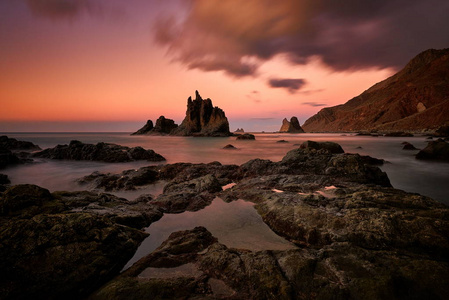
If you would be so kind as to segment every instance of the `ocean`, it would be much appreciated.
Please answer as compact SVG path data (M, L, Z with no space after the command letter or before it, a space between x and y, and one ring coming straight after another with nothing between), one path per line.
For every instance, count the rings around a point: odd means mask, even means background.
M393 187L410 192L422 194L449 205L449 163L416 160L414 156L418 150L402 150L401 143L405 141L409 142L419 149L425 148L428 141L425 136L405 137L385 137L357 136L353 134L314 134L304 133L300 134L256 133L256 140L238 140L234 137L220 138L204 138L165 136L132 136L128 133L1 133L10 137L35 143L43 149L61 144L67 144L72 140L78 140L87 143L107 142L128 146L141 146L147 149L152 149L166 158L166 163L186 162L197 163L208 163L214 161L218 161L223 164L241 164L256 158L278 161L290 150L307 140L324 141L331 141L339 143L347 153L357 153L383 159L388 162L379 168L387 173ZM36 159L36 163L14 166L0 171L9 176L13 184L26 183L35 184L53 191L62 190L72 191L89 189L89 186L79 186L75 180L96 171L117 173L129 169L136 169L140 167L159 163L150 163L145 161L126 163L108 163L84 161L55 161L43 159ZM143 190L120 192L113 193L130 200L134 199L143 193L159 194L162 190L162 184L156 184ZM233 144L238 150L228 150L222 149L226 144ZM277 143L284 139L287 143Z

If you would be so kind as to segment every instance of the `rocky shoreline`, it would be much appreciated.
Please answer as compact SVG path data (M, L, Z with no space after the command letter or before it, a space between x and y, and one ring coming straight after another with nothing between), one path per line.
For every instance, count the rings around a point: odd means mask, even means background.
M287 153L280 162L255 159L241 165L223 165L217 161L207 164L179 163L145 167L116 174L96 172L80 179L80 183L93 185L99 192L51 192L33 185L18 185L9 187L5 178L5 190L0 196L0 252L2 259L0 270L0 291L4 299L25 299L37 294L47 299L81 299L88 296L92 299L176 298L189 299L389 299L423 298L444 299L449 292L449 207L426 197L392 188L387 175L376 166L381 160L345 153L337 143L308 141ZM210 204L217 196L228 202L241 199L255 203L255 208L264 221L274 232L295 244L298 249L254 251L228 248L217 241L205 227L174 233L158 249L140 260L124 273L118 274L147 235L143 230L165 214L199 210ZM100 192L136 189L156 182L166 182L163 193L157 196L145 195L131 201ZM232 182L232 188L221 188Z

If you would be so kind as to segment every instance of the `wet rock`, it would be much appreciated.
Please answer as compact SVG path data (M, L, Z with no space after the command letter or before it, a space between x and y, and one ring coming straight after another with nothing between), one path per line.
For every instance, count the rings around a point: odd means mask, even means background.
M130 227L125 223L133 223L136 227L148 226L149 221L136 223L137 215L145 215L143 206L132 210L130 205L124 200L111 195L85 192L60 192L51 194L45 189L31 185L20 185L9 188L1 197L2 214L0 218L1 229L0 234L0 289L3 299L29 299L34 297L49 299L82 299L118 273L133 255L140 243L147 235L142 231Z
M9 150L8 149L0 148L0 169L3 168L8 167L6 166L19 164L22 162L21 161L17 155L13 153Z
M246 134L238 135L236 139L239 140L255 140L255 136L253 134L245 133Z
M157 167L149 166L151 167L143 167L136 170L125 170L119 174L95 172L87 176L84 176L76 181L80 184L91 184L95 188L99 189L103 189L106 191L129 190L135 190L136 188L156 182L159 178Z
M298 117L292 117L289 122L285 117L283 120L282 126L281 127L279 131L281 133L304 133L304 131L301 127L297 118Z
M403 148L401 149L406 150L419 150L411 144L412 143L404 142L403 144Z
M184 136L230 136L231 134L229 130L229 123L222 109L213 106L211 99L205 99L204 101L196 90L196 96L193 101L190 96L187 101L187 108L186 115L180 126L172 131L170 134Z
M300 147L302 149L313 149L317 150L324 149L332 153L336 154L340 153L344 153L344 151L340 145L336 143L332 142L317 142L308 140L308 141L302 143Z
M205 228L197 227L195 229L173 233L157 250L140 260L129 269L93 294L91 299L165 298L214 299L220 298L231 299L378 299L386 298L399 299L409 297L443 299L448 291L447 278L449 271L447 261L432 260L427 256L400 253L396 251L374 251L355 246L347 242L336 242L318 249L307 248L278 251L262 251L254 252L241 249L230 249L219 243ZM429 271L429 276L422 276Z
M288 141L284 140L279 140L275 143L288 143Z
M0 211L1 215L6 215L16 213L21 210L27 208L31 206L35 206L39 207L43 205L48 201L52 200L52 196L48 190L35 185L25 184L14 186L5 191L5 192L0 199Z
M448 143L442 139L437 139L439 140L429 142L427 146L416 154L416 159L425 160L448 161L449 161L449 143Z
M0 193L6 190L8 184L10 184L10 181L7 175L5 174L1 174L0 172Z
M437 129L433 135L437 137L449 137L449 125L444 125L446 126L442 126Z
M29 151L42 150L39 146L27 141L20 141L16 139L12 138L8 138L7 136L0 136L0 148L2 149L15 150L24 150Z
M173 181L167 184L164 188L163 194L159 195L156 199L151 201L150 203L158 207L163 211L169 213L178 213L186 211L196 211L205 207L210 204L215 197L214 193L222 191L222 186L215 176L208 174L208 175L179 183Z
M223 149L225 149L236 150L237 148L231 144L229 144L223 147Z
M159 161L164 161L165 158L152 150L146 150L141 147L135 147L131 148L129 147L106 143L87 144L74 140L68 145L58 145L53 148L49 148L34 154L33 157L38 157L54 159L83 160L113 162L125 162L138 160Z

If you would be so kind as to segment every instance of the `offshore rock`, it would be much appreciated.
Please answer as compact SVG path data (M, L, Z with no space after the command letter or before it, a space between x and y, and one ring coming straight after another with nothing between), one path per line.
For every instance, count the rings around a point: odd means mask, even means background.
M281 127L279 131L281 133L304 133L304 131L301 127L297 118L298 117L292 117L289 122L285 117L283 120L282 126Z
M146 134L151 131L154 127L152 120L148 120L146 124L141 128L137 131L131 134L132 135L141 135Z
M134 148L108 143L86 144L76 140L72 140L69 145L58 145L53 148L49 148L32 155L36 157L55 159L84 160L110 162L126 162L139 160L156 161L164 161L165 158L152 150L146 150L141 147L132 147Z
M18 185L10 188L1 196L0 207L0 254L2 258L0 262L0 290L2 299L29 299L38 297L44 299L79 299L84 298L111 278L119 273L128 260L133 256L138 246L147 234L137 229L148 225L162 215L158 210L144 203L132 203L111 195L86 192L59 192L50 194L48 190L32 185Z
M15 154L10 151L10 150L2 148L0 148L0 169L10 165L14 165L19 164L21 163L21 159Z
M255 140L255 136L253 134L245 133L244 134L238 135L236 139L239 140Z
M136 132L130 135L163 135L170 134L173 130L177 128L178 126L179 125L175 124L174 120L168 119L163 116L161 116L156 120L156 124L153 128L153 122L150 120L148 120L146 125L145 125L140 129Z
M416 154L416 159L425 160L434 160L445 161L449 162L449 143L446 142L440 138L436 141L433 141L429 142L427 146Z
M179 127L172 131L172 135L187 136L211 136L215 137L224 136L230 136L231 134L229 130L229 123L223 110L212 105L211 99L207 99L203 100L197 90L196 92L195 91L196 96L194 100L190 97L188 98L186 115L183 121Z
M27 141L20 141L16 139L12 138L8 138L7 136L0 136L0 149L17 150L24 150L28 151L41 150L39 146Z

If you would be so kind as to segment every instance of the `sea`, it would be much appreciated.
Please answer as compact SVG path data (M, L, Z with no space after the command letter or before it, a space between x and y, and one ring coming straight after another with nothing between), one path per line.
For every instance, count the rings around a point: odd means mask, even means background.
M78 184L76 180L95 171L115 173L130 169L137 169L144 166L178 162L205 163L217 161L223 164L235 164L239 165L256 158L280 161L286 153L308 140L319 141L331 141L340 144L346 153L356 153L386 160L385 164L380 167L388 176L393 187L409 192L423 194L449 206L449 163L416 160L415 156L418 150L402 150L403 142L409 142L419 149L424 148L429 141L426 136L403 137L359 136L351 133L313 134L309 133L293 134L269 133L254 133L256 140L237 140L233 137L210 138L206 137L150 136L132 136L128 133L0 133L19 140L30 141L38 145L43 149L77 140L86 143L107 142L131 147L140 146L146 149L152 149L166 158L166 162L151 162L143 161L124 163L105 163L101 162L36 159L34 163L19 165L0 170L0 173L7 174L13 184L35 184L48 189L52 192L63 190L68 191L93 190L91 186ZM198 212L187 212L175 215L166 215L145 230L151 234L142 244L126 267L155 249L174 231L190 229L196 226L205 226L221 242L230 247L245 248L251 250L273 250L288 249L295 246L271 231L254 209L253 204L242 199L228 204L217 197L211 205ZM120 191L111 193L131 201L144 193L156 196L162 192L165 183L161 182L133 191ZM236 150L222 149L229 144L236 146Z

